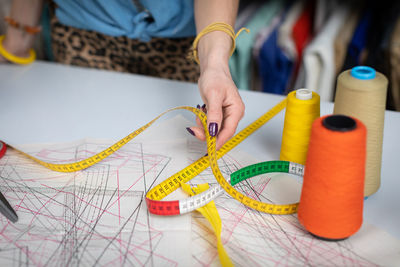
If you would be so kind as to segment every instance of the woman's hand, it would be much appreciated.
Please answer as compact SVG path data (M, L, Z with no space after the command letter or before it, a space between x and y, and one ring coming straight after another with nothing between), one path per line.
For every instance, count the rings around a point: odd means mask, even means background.
M211 135L217 136L216 148L218 149L230 138L234 135L238 124L244 113L244 105L236 87L231 77L228 63L232 46L232 37L224 31L213 31L202 36L198 43L197 50L201 74L198 82L200 93L205 105L208 117L207 120L208 129ZM234 25L238 7L238 0L196 0L194 5L196 26L198 35L207 25L218 22ZM198 127L194 127L188 128L188 131L195 135L198 139L205 140L204 130L197 119Z
M207 113L207 124L211 135L216 135L217 139L216 148L218 149L229 139L235 134L239 122L243 116L245 107L236 87L231 77L227 64L217 64L214 66L209 66L203 70L202 70L198 84L201 96L205 105L205 110ZM203 127L197 118L197 125L199 126L190 128L194 135L201 140L205 140L205 135Z

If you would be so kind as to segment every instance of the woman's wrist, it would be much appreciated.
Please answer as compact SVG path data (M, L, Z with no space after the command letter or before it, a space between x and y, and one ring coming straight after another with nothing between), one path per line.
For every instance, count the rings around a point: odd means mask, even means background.
M230 55L232 44L232 39L227 33L220 31L215 31L207 34L202 37L199 42L198 47L198 55L200 63L200 70L202 71L210 67L228 67L228 63Z
M25 57L29 56L29 51L33 46L35 35L31 33L27 33L30 31L26 27L30 28L31 30L39 25L40 17L42 10L43 0L13 0L12 3L10 12L8 15L8 25L4 40L2 44L5 50L9 53L18 57Z
M32 48L34 40L34 36L23 32L18 29L16 29L12 27L8 27L7 29L7 33L2 43L3 46L6 51L16 56L21 57L28 57L29 55L29 50Z

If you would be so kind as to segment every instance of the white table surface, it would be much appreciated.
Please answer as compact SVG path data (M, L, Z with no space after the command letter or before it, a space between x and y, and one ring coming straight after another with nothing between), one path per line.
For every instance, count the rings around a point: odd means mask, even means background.
M196 84L172 81L142 76L74 67L36 61L33 65L23 67L6 64L0 65L0 139L11 144L41 143L74 141L85 137L104 138L117 140L144 124L166 109L177 106L202 104ZM398 172L400 145L400 112L386 112L385 121L382 172L382 185L378 192L364 201L364 220L377 226L400 239L400 176ZM278 159L279 155L284 112L281 112L278 116L239 145L240 149L252 155L260 161ZM246 113L239 126L240 130L259 117L283 98L275 95L244 91L240 91L246 106ZM332 113L333 103L321 103L321 115ZM182 113L189 118L194 121L192 114Z

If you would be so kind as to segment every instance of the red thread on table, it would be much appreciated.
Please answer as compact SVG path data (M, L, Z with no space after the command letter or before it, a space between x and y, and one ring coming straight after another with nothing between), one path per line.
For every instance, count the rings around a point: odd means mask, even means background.
M322 122L328 116L324 116L315 120L312 127L310 142L307 157L303 184L298 214L298 218L302 225L311 233L319 237L336 240L346 238L358 231L362 224L363 196L365 173L366 145L366 128L362 122L353 118L356 123L355 129L345 132L335 131L327 129Z

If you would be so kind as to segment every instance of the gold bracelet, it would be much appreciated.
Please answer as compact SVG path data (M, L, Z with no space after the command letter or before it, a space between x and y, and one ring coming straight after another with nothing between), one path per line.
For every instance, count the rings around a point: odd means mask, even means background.
M5 50L5 49L2 44L5 37L6 36L2 35L0 37L0 53L3 57L9 61L14 63L23 65L32 63L36 58L36 54L34 50L32 49L29 50L29 57L25 58L19 57L12 54Z
M226 33L231 37L233 42L232 44L230 56L232 56L236 46L236 41L235 41L239 34L244 30L249 33L249 29L245 28L242 28L235 34L234 30L231 25L228 24L223 22L216 22L209 25L202 30L196 37L193 43L192 47L192 51L190 57L195 60L198 64L200 64L198 56L197 47L199 41L202 36L213 31L222 31Z

